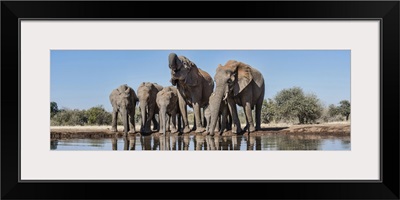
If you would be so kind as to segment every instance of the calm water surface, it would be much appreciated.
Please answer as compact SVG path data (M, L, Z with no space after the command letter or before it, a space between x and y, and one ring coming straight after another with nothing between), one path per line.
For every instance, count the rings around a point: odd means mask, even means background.
M151 150L172 150L176 151L183 150L240 150L244 151L249 150L262 150L266 151L287 150L351 150L350 136L332 136L310 135L293 135L272 134L260 136L223 136L215 137L198 135L162 136L136 136L108 138L94 139L59 139L50 141L50 150L93 150L98 151L121 150L132 150L136 151Z

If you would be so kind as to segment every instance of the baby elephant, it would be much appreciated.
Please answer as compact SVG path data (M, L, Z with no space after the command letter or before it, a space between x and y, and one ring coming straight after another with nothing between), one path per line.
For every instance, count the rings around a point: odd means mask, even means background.
M160 131L158 132L165 134L166 131L170 131L171 129L171 133L175 133L178 132L176 121L176 118L179 113L178 93L176 88L172 86L171 86L163 88L159 93L158 91L156 101L159 108L160 124ZM172 117L172 122L173 126L170 130L170 124L169 122Z

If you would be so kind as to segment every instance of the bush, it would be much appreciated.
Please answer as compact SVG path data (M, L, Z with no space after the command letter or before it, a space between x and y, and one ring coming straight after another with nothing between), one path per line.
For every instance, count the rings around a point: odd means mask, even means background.
M51 117L52 117L56 114L58 113L56 112L59 112L57 103L55 102L50 102L50 109Z
M98 105L100 106L93 107L87 110L86 113L86 114L88 118L88 124L93 125L107 125L111 124L112 120L112 114L106 111L102 105Z
M87 125L110 125L112 120L112 115L103 108L103 106L95 106L97 107L93 107L88 110L83 110L75 109L73 110L66 108L58 110L52 117L51 115L50 124L53 126L64 126Z
M277 114L276 115L277 110L276 103L271 99L267 99L269 100L264 100L263 103L261 111L261 123L267 123L276 122Z
M342 116L346 117L346 121L348 121L350 113L351 108L350 107L350 102L346 100L342 100L341 102L340 100L339 112Z
M63 109L59 111L51 118L51 125L56 126L69 126L80 125L84 125L86 124L88 119L86 116L85 110L81 110L83 111L76 109L72 110L68 109Z
M300 124L311 123L315 123L317 119L319 119L322 115L323 107L320 102L316 95L310 94L305 95L303 91L300 87L294 87L289 89L285 89L279 92L274 98L276 110L274 114L276 118L288 121L293 121L297 120Z

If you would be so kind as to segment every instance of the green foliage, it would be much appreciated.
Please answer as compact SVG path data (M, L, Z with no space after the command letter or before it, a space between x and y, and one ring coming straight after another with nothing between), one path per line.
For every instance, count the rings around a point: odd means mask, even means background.
M261 123L268 123L275 122L277 117L277 110L276 103L271 99L267 99L269 100L264 100L262 105L261 114Z
M62 126L62 125L66 126L81 125L85 125L87 122L86 111L84 110L80 110L76 109L72 110L68 109L63 109L59 111L52 117L51 118L51 125L56 126Z
M350 102L347 100L342 100L341 102L340 100L339 112L342 116L346 117L346 121L348 120L350 113L351 108L350 107Z
M112 120L112 116L111 113L107 112L102 105L98 105L100 106L93 107L87 110L86 113L86 114L88 118L88 124L93 125L104 125L111 124Z
M336 106L332 104L328 106L329 107L325 110L322 118L324 122L341 121L347 120L345 121L347 121L350 114L350 102L346 100L342 100L339 104L341 105L337 106Z
M112 115L103 108L103 106L95 106L97 107L93 107L88 110L84 110L74 109L73 110L66 108L58 110L52 117L51 115L51 125L54 126L64 126L87 125L110 125L112 120Z
M330 117L334 117L339 114L339 110L335 105L331 104L330 106L329 104L328 111L328 116Z
M58 113L56 112L59 112L57 103L55 102L50 102L50 107L51 117L52 117L56 114Z
M138 124L140 123L141 117L140 109L137 107L135 109L135 123ZM122 123L121 124L122 126Z
M322 115L323 107L320 102L316 95L310 94L305 95L303 91L300 87L294 87L289 89L285 89L277 93L274 99L275 103L275 110L274 114L277 119L281 119L287 121L293 121L297 119L300 124L309 123L315 123L317 119L319 119Z
M193 110L189 109L187 111L188 118L188 122L190 125L194 125L194 114Z

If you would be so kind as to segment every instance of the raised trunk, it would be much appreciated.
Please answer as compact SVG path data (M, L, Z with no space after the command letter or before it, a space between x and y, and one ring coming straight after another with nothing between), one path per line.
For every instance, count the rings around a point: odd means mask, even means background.
M215 93L214 91L214 96L210 102L209 102L211 110L210 129L210 135L214 135L214 130L216 126L217 120L218 122L218 117L222 99L224 95L224 89L222 88L217 87Z

